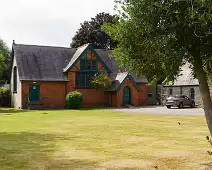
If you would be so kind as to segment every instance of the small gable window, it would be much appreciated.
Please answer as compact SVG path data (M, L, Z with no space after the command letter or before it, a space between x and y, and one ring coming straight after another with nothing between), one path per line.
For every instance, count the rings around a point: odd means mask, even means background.
M17 91L17 67L15 66L13 70L13 92L16 93Z

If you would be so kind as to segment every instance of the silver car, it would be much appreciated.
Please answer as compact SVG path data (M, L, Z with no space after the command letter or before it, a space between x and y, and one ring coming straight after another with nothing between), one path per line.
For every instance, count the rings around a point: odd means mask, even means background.
M193 108L194 106L195 108L195 101L191 99L190 100L187 96L183 95L178 95L174 96L171 96L166 99L166 107L168 108L172 108L170 107L175 106L179 108L183 108L185 106L189 106Z

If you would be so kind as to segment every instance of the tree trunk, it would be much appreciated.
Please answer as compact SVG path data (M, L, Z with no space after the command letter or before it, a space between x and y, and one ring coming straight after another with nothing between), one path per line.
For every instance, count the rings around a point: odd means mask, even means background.
M203 106L207 123L211 136L212 136L212 101L210 96L210 92L207 80L205 71L203 70L202 63L200 56L200 55L194 57L194 70L196 73L198 77L199 85L199 87L203 102Z

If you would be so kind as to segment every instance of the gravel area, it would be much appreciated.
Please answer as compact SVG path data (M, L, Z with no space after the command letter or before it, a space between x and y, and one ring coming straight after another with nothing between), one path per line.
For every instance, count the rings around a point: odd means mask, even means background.
M126 108L116 109L112 109L112 111L119 112L125 112L133 114L147 114L160 115L177 116L204 116L204 110L201 108L185 108L181 109L175 108L174 107L170 109L169 109L164 106L144 106L146 107L132 108Z

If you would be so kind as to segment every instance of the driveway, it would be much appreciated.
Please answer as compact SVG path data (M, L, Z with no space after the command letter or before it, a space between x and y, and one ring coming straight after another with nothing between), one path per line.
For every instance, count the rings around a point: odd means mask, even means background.
M128 108L114 109L111 111L120 112L125 112L133 114L148 114L159 115L176 116L204 116L204 110L201 108L185 108L181 109L175 108L168 109L164 106L144 106L146 107L132 108Z

